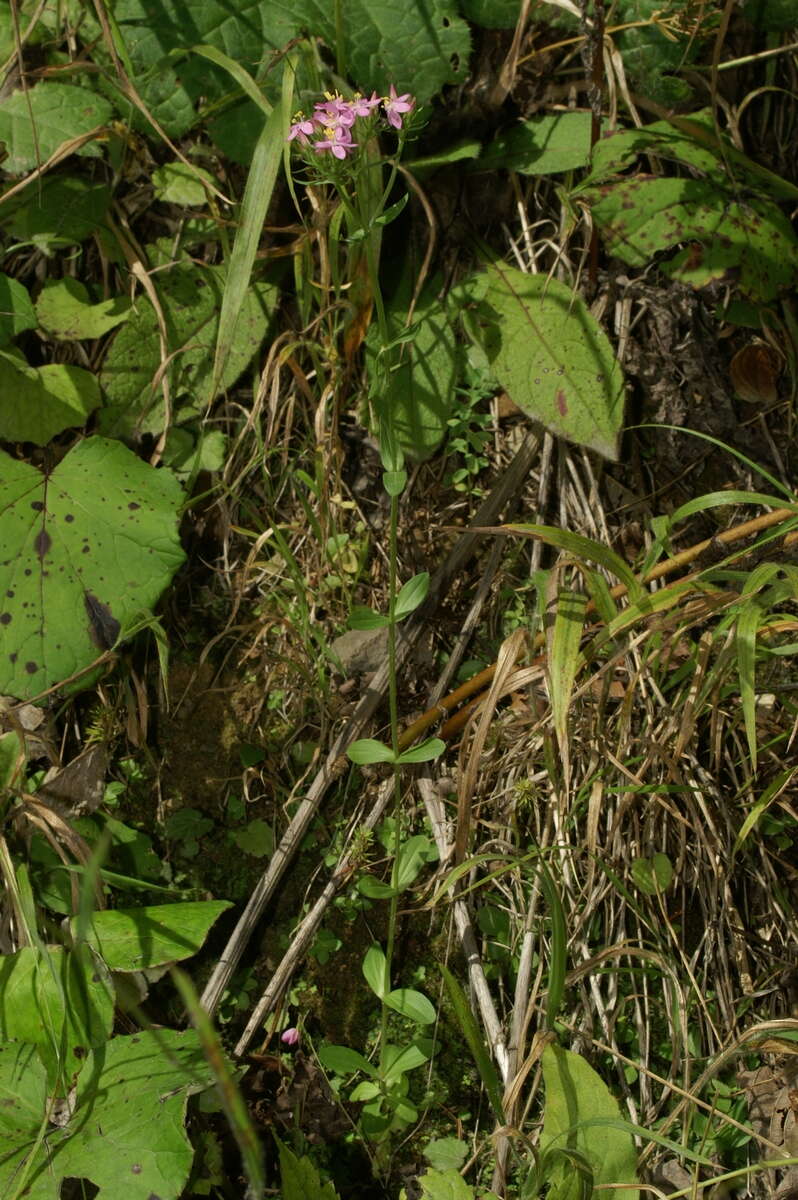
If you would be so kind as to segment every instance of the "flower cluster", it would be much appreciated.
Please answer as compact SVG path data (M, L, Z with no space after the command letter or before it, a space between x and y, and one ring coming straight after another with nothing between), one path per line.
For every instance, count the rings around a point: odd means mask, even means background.
M316 104L312 115L308 118L301 113L290 127L288 141L296 139L301 146L309 146L316 154L328 153L340 160L346 159L360 144L353 139L353 129L358 118L368 118L381 112L387 122L393 129L400 130L403 124L403 117L415 108L415 99L408 93L397 95L395 88L391 84L388 97L378 97L374 91L369 99L357 93L352 100L346 100L339 95L326 95L325 99Z

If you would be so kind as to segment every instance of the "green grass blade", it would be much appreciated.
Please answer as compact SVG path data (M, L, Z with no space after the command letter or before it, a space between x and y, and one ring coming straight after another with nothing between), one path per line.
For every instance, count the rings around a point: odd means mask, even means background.
M727 452L749 467L754 473L764 479L780 494L786 497L788 501L794 502L795 498L794 493L780 481L764 469L761 465L750 459L738 450L719 439L709 434L698 430L664 424L647 423L635 426L627 427L627 432L631 429L652 429L659 430L666 429L673 432L689 435L705 441Z
M504 531L520 533L525 536L532 537L566 552L578 559L594 562L603 567L625 584L632 599L640 595L642 591L641 584L626 562L610 548L584 536L560 528L531 524L510 524L502 527Z
M761 817L796 774L796 768L788 768L783 771L771 782L751 808L740 829L733 846L731 855L732 863L749 834L758 823Z
M547 669L549 696L552 709L553 721L565 772L566 786L569 775L569 762L567 732L568 716L575 678L582 661L580 645L583 632L587 598L585 594L562 588L558 590L555 601L556 607L553 625L547 630Z
M193 53L203 57L226 70L233 78L242 90L264 113L268 117L273 112L273 107L260 90L250 74L240 64L218 49L210 45L198 44L191 48Z
M697 514L713 508L739 504L762 506L774 509L780 509L792 507L785 504L784 498L762 493L737 490L729 490L709 493L688 502L678 508L669 519L669 524L673 526ZM798 517L798 505L795 510Z
M259 240L283 155L283 149L287 128L287 114L290 110L283 97L274 108L266 122L256 145L239 215L239 225L227 269L227 276L222 300L214 362L212 394L215 395L234 336L238 320L250 280Z
M764 613L761 605L754 601L749 601L740 607L737 618L735 643L742 708L752 770L756 771L757 761L757 742L755 704L755 663L757 635Z
M464 992L458 980L445 966L441 965L440 969L449 998L459 1025L476 1065L497 1120L500 1124L504 1124L503 1096L498 1074L491 1059Z
M261 1145L211 1019L202 1007L190 977L178 967L172 967L170 973L199 1038L203 1051L215 1078L216 1086L226 1118L239 1148L248 1185L247 1200L261 1200L265 1190L265 1178Z
M539 881L548 907L551 924L551 947L548 968L548 982L546 1004L546 1028L553 1031L556 1018L564 999L567 961L567 928L564 910L556 884L546 864L541 861L537 869Z

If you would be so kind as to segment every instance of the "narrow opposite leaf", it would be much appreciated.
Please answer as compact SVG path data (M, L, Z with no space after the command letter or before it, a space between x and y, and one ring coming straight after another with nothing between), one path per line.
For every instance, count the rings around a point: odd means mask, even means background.
M392 762L394 758L392 749L375 739L360 739L352 744L346 752L351 761L359 765L363 765L381 762Z
M446 749L445 742L438 738L432 738L411 749L405 751L398 757L397 762L403 764L419 763L430 761L440 756Z

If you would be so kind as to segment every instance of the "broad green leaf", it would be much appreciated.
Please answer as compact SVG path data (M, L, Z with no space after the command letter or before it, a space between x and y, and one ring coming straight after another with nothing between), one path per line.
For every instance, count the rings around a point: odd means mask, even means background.
M358 879L357 884L358 890L364 895L373 899L387 899L396 894L398 890L372 876L367 875Z
M27 758L24 748L24 741L16 731L9 731L0 735L0 793L13 786L18 779L27 764Z
M579 296L563 284L540 275L527 274L501 263L488 266L486 299L477 310L476 322L481 328L479 336L495 376L519 407L554 433L588 447L609 458L617 457L617 441L623 419L624 379L608 339Z
M0 354L0 438L10 442L31 442L42 446L65 429L84 425L90 413L100 405L101 397L96 378L91 372L81 367L63 364L47 364L41 367L31 367L16 349L10 347Z
M206 430L200 426L200 422L196 422L187 427L173 427L169 429L163 454L163 464L171 469L181 482L195 478L200 471L216 472L222 469L226 460L227 448L227 436L220 430Z
M742 7L742 12L746 20L755 25L757 29L770 33L791 31L795 29L795 10L793 0L744 0Z
M422 572L409 580L402 586L396 598L394 614L397 620L412 612L422 604L428 594L430 578L428 572Z
M102 1047L112 1034L115 999L114 988L107 968L86 945L76 945L71 951L61 946L52 946L44 950L30 946L0 958L0 1040L32 1043L38 1046L51 1070L59 1065L63 1079L68 1080L83 1067L88 1049Z
M465 1039L478 1070L496 1119L500 1125L504 1125L503 1095L498 1074L483 1040L482 1032L477 1024L462 986L450 970L441 964L440 971L460 1029Z
M207 268L181 262L153 276L166 325L169 355L173 355L169 370L172 403L178 423L202 414L215 396L212 380L212 363L226 278L222 268ZM151 388L161 369L161 352L156 313L148 297L139 294L129 319L114 338L99 375L109 405L100 413L100 430L110 436L136 438L145 433L160 433L164 426L165 410L161 390ZM248 288L236 327L235 338L217 386L221 391L231 386L247 365L263 340L276 298L276 289L271 285L257 282Z
M662 160L682 163L705 175L710 175L723 184L728 181L727 165L740 153L724 134L718 142L713 115L708 109L671 121L658 121L640 128L615 129L605 133L592 149L590 175L574 190L578 193L597 181L622 172L641 154L651 154Z
M568 1151L584 1156L592 1169L594 1185L633 1185L637 1182L636 1169L637 1155L632 1137L624 1130L601 1124L585 1124L596 1119L617 1120L619 1116L618 1104L604 1083L583 1057L555 1045L548 1045L543 1052L542 1063L545 1092L544 1124L538 1148L543 1156L551 1150ZM555 1167L550 1179L552 1190L557 1189L558 1200L568 1200L579 1195L578 1180L572 1166L561 1163ZM626 1187L601 1192L618 1200L638 1200L638 1189Z
M237 846L246 853L258 857L266 857L274 853L274 833L271 825L261 819L255 819L242 829L234 831L232 835Z
M411 885L426 864L437 861L439 856L435 843L425 835L420 834L413 836L401 845L396 864L396 879L397 887L401 890Z
M38 1137L46 1110L47 1080L35 1046L11 1043L0 1045L0 1125L3 1155L0 1161L0 1195L11 1197L29 1160L25 1200L58 1200L65 1179L86 1179L95 1185L102 1200L124 1195L126 1200L179 1200L187 1181L195 1153L184 1129L188 1094L209 1087L213 1080L195 1032L161 1029L117 1037L88 1054L77 1080L73 1110L63 1126L46 1124L46 1139Z
M441 1171L449 1169L459 1170L470 1153L469 1145L460 1139L452 1137L442 1137L430 1141L423 1149L423 1154L432 1167Z
M0 273L0 346L8 343L21 332L36 327L37 321L36 314L27 289L20 283L7 275Z
M190 166L176 159L153 170L151 177L156 199L187 207L197 207L207 205L208 189L203 185L203 181L215 188L218 184L209 171L197 166Z
M341 39L339 47L334 7L320 0L241 0L233 7L211 0L162 0L155 6L148 0L115 0L114 13L132 61L133 73L144 102L171 135L180 137L192 125L194 105L235 95L241 83L232 87L228 70L192 52L198 44L222 51L226 58L251 70L254 64L266 63L302 33L322 38L333 51L338 49L351 79L366 95L373 89L383 95L392 81L399 92L412 91L422 105L449 83L457 83L466 77L471 46L468 26L447 0L425 0L424 4L396 5L387 0L349 0L341 6ZM258 115L258 109L248 100L248 113Z
M456 1169L452 1168L438 1170L433 1167L419 1177L418 1182L422 1190L422 1200L474 1200L475 1195L473 1187L464 1180Z
M743 202L719 189L715 179L660 178L638 175L585 193L609 253L631 266L647 266L656 256L680 243L690 243L671 260L660 265L671 277L700 289L713 282L733 281L743 296L758 302L768 302L798 280L798 241L788 220L768 198L752 194Z
M384 952L379 945L375 944L369 948L364 957L362 967L363 975L373 992L381 999L386 995L385 983L386 979L386 961Z
M647 895L652 896L666 891L673 879L673 867L668 856L663 853L656 853L650 858L638 858L633 861L631 871L633 880L640 891Z
M338 1200L338 1194L331 1182L322 1183L318 1170L312 1158L307 1155L298 1156L277 1138L278 1144L280 1170L281 1200L326 1200Z
M152 469L120 443L92 437L77 444L46 476L29 464L0 452L0 546L5 557L0 559L0 624L3 630L0 681L1 693L26 699L88 667L153 606L183 560L177 527L182 491L168 471Z
M107 185L69 176L50 176L32 185L10 201L0 204L0 225L20 244L32 244L46 254L51 254L55 248L81 243L98 230L110 203L111 190Z
M108 123L113 113L111 105L104 99L86 88L64 83L42 81L25 91L17 90L0 103L0 140L6 144L7 155L2 168L13 174L22 174L33 170L44 162L63 145ZM80 154L99 155L99 149L91 140L76 151Z
M436 153L407 161L406 165L416 177L448 165L465 160L472 160L478 158L483 144L474 138L468 138L447 146Z
M391 748L375 739L360 739L349 746L346 753L350 760L359 765L371 764L381 762L393 762L393 752Z
M127 297L119 296L109 300L96 303L91 302L88 291L82 283L69 277L58 280L51 280L46 282L36 302L36 314L43 329L57 339L70 341L99 338L128 318L132 306Z
M417 990L400 988L391 991L384 996L385 1004L390 1008L411 1020L420 1024L432 1024L436 1018L436 1011L434 1006L428 998Z
M387 1084L391 1084L399 1080L402 1075L428 1062L432 1055L433 1049L433 1042L427 1038L417 1038L407 1046L403 1047L388 1044L385 1048L384 1061L384 1079Z
M446 743L441 738L431 738L401 753L397 761L401 764L409 764L427 762L439 757L446 751Z
M232 906L228 901L190 901L169 904L100 911L92 915L87 939L111 970L136 971L159 966L190 957L200 949L211 927L222 913Z
M374 1100L381 1092L381 1088L379 1084L371 1080L363 1080L349 1093L349 1100L353 1102L364 1102Z
M353 1074L362 1071L372 1077L376 1077L377 1072L370 1062L361 1054L344 1046L328 1045L321 1047L318 1051L318 1058L326 1070L342 1076Z
M371 630L381 628L390 624L389 618L365 606L356 605L352 608L349 620L350 628L356 630Z
M568 112L541 115L515 125L488 144L473 168L480 171L502 168L510 169L526 175L548 175L584 167L590 159L592 115L588 112Z
M522 0L461 0L461 9L466 19L475 24L484 27L494 29L510 29L514 28L518 20L522 5Z
M415 461L425 461L435 452L448 432L448 422L455 406L455 388L459 367L459 352L447 308L437 297L439 282L433 281L423 291L413 314L412 338L389 352L382 352L377 325L372 322L366 342L368 371L373 406L379 421L381 446L389 416L391 425L402 451ZM389 337L396 338L405 332L409 300L412 291L411 280L407 276L398 294L386 307Z

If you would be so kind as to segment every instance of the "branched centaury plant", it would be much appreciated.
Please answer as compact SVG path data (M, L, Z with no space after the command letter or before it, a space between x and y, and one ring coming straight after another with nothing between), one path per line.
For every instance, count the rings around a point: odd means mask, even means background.
M416 1119L417 1114L407 1098L406 1072L428 1060L433 1049L427 1039L419 1037L403 1048L388 1043L389 1014L392 1009L421 1026L433 1023L436 1011L426 996L411 989L391 989L391 968L397 923L398 895L407 882L401 843L401 769L404 764L429 761L441 753L445 743L433 738L410 750L400 751L399 742L396 661L396 626L426 598L430 578L426 572L415 576L399 588L397 574L398 503L407 481L403 455L389 410L381 409L379 435L384 487L390 498L389 547L389 598L387 615L356 606L350 622L354 629L388 629L390 745L371 739L358 740L348 749L349 758L357 764L392 763L396 818L386 947L372 946L365 956L362 973L382 1004L378 1067L347 1047L327 1047L319 1054L323 1064L340 1074L364 1073L367 1077L352 1093L352 1098L366 1101L361 1121L365 1133L379 1141ZM349 244L362 244L379 337L377 388L387 379L401 346L391 342L379 283L378 264L381 231L403 208L408 196L388 207L406 134L405 117L416 108L411 94L397 95L392 85L386 97L356 95L351 99L328 94L316 104L310 117L298 112L287 136L303 159L308 182L331 184L339 197ZM386 182L375 140L379 132L394 132L399 139Z

